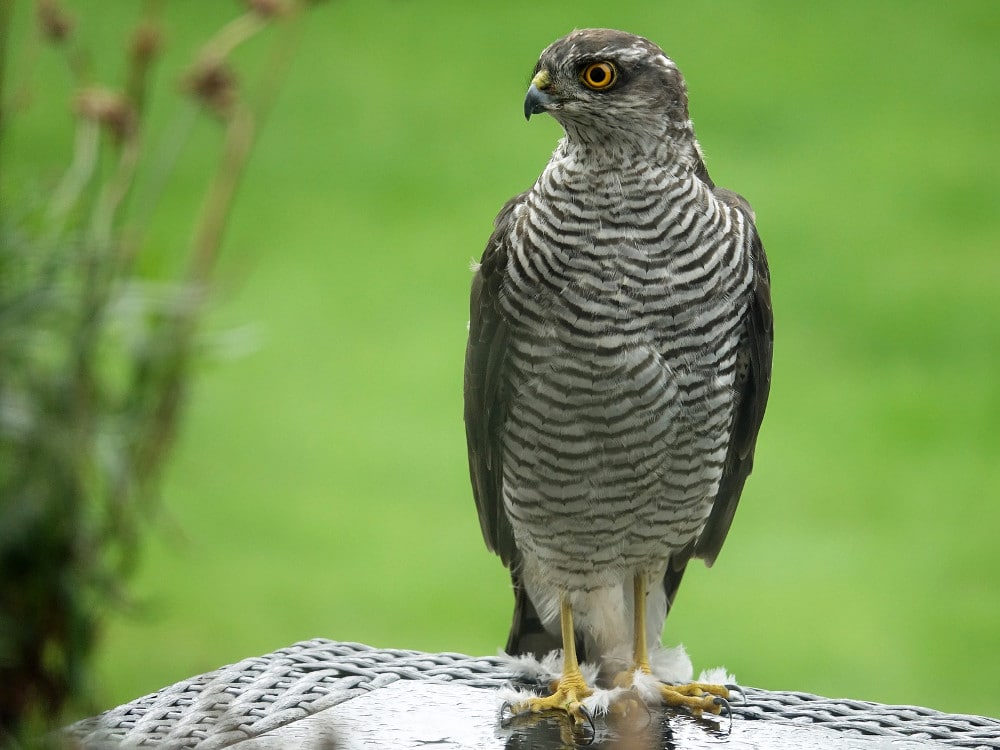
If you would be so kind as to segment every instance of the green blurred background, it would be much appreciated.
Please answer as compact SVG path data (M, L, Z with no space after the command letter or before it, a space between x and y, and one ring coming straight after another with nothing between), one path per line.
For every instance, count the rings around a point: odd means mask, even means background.
M710 572L698 563L689 571L664 639L686 644L697 668L724 664L746 684L1000 716L1000 205L1000 5L994 0L847 2L523 2L460 4L438 0L347 0L321 5L312 15L286 85L254 155L226 241L216 309L205 329L213 352L199 368L182 435L167 476L162 507L133 587L140 606L127 616L113 614L96 663L95 697L108 707L217 666L318 636L381 646L492 655L504 641L512 607L506 572L482 543L467 477L461 391L470 261L479 256L501 203L533 182L561 134L554 120L523 121L522 97L539 50L574 27L613 25L659 42L687 74L693 115L714 179L753 201L772 269L777 328L773 388L753 473L723 555ZM35 104L6 144L4 184L28 188L56 175L70 153L67 77L60 59L39 51ZM192 214L218 148L219 130L208 122L199 127L157 221L145 262L153 270L182 255ZM169 46L152 119L163 127L181 61L237 8L237 3L172 0L166 4ZM135 2L102 0L98 13L79 0L74 7L99 71L112 83L121 69L118 47L137 12ZM31 8L20 2L18 27L23 38Z

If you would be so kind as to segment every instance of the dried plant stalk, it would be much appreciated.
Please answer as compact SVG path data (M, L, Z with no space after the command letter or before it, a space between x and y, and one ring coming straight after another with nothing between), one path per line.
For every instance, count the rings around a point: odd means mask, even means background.
M187 266L176 277L152 279L135 274L135 258L142 253L154 206L182 149L179 141L151 149L144 141L151 72L162 46L160 0L145 1L143 17L122 46L128 57L126 80L121 88L88 84L86 57L74 38L76 27L98 21L98 9L74 19L56 0L36 0L38 31L66 59L80 87L74 98L76 133L72 158L45 207L2 205L0 216L0 745L60 719L67 706L80 706L88 661L107 610L125 600L125 584L140 547L141 535L182 410L198 328L228 216L256 134L280 84L307 2L250 2L245 11L208 40L183 78L189 102L179 102L182 120L191 121L191 112L206 111L220 120L224 133L221 160L209 179L202 210L193 222ZM281 27L257 96L246 96L228 59L233 49L275 23ZM12 1L0 0L0 165L12 157L4 137L8 117L15 115L5 82ZM151 200L130 201L142 164L153 164Z

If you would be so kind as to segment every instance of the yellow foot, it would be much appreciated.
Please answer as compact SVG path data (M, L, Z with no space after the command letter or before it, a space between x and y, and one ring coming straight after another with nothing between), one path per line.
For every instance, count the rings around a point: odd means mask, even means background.
M699 717L706 711L719 715L730 697L729 689L722 685L695 682L686 684L672 685L660 683L655 685L664 704L671 707L685 707L694 717ZM620 672L614 677L613 684L617 687L624 688L635 687L636 673L651 674L649 667L645 665L638 665L631 670ZM618 713L628 713L629 706L625 705L618 709Z
M699 717L706 711L715 714L720 714L723 706L727 704L730 694L728 688L722 685L702 683L689 683L678 685L661 685L660 690L661 696L665 704L672 707L683 707L688 709L694 717Z
M591 722L590 717L582 701L592 693L580 674L563 675L556 686L554 694L544 697L533 697L512 706L510 711L515 715L530 713L537 714L554 711L566 713L577 725Z

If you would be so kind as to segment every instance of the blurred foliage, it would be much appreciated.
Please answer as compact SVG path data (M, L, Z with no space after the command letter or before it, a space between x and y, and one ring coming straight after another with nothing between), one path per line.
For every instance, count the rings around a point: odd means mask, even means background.
M1000 552L999 455L1000 286L1000 156L996 1L857 0L806 7L788 0L663 4L637 0L455 4L445 0L341 0L311 12L280 100L254 150L215 275L223 296L201 329L217 350L241 360L201 366L163 491L162 525L183 532L154 534L133 583L143 607L112 621L96 656L95 694L107 707L216 667L314 636L407 648L492 654L504 641L512 607L506 572L482 543L468 481L461 413L461 385L471 259L479 258L499 206L534 181L559 138L558 124L539 117L525 125L520 105L539 50L574 27L611 26L641 33L662 45L687 76L695 125L715 180L752 200L771 263L777 324L774 383L754 468L727 544L713 569L691 566L664 637L686 645L698 668L723 663L746 684L1000 716ZM216 129L196 124L151 224L138 266L151 275L176 266L175 248L187 243L205 164L220 146ZM64 107L39 102L12 126L1 177L6 188L60 169L67 129ZM162 9L171 32L161 69L178 69L233 9L229 3L171 0ZM91 49L110 48L134 20L134 0L101 0L101 24L78 24ZM39 53L33 76L36 92L64 83L66 70ZM149 137L169 140L172 118L156 97L149 102ZM237 56L250 72L268 67L252 47ZM82 20L87 0L71 3Z
M77 38L76 27L97 21L96 13L71 14L54 0L38 0L33 7L36 32L23 30L19 46L8 46L13 5L5 1L0 18L3 68L42 38L51 48L32 54L62 57L71 73L73 150L61 178L47 189L45 175L35 175L35 186L4 180L0 243L0 743L60 719L67 708L94 710L89 698L88 663L108 612L127 603L126 581L133 568L165 458L175 432L197 339L194 335L235 187L289 51L288 39L274 45L269 81L251 104L239 89L229 62L231 50L263 29L274 16L297 16L304 6L288 2L255 2L206 41L182 77L181 126L171 134L182 143L184 126L203 108L220 121L223 134L221 164L209 180L202 209L192 221L193 239L178 273L150 275L138 263L160 191L167 189L177 152L150 145L145 138L145 107L154 90L149 78L163 41L159 2L152 0L137 9L129 35L96 55L125 55L123 85L117 89L96 85L90 50ZM4 78L0 165L20 157L5 141L33 104L32 99L68 93L64 87L37 90L24 80L32 71L25 67Z

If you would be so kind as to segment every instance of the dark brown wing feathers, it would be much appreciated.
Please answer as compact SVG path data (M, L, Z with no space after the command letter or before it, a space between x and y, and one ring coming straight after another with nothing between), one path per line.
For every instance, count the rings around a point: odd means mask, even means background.
M724 474L710 516L693 552L710 566L718 555L732 522L744 484L752 469L754 450L770 390L773 341L773 320L770 290L770 275L766 257L758 232L753 228L751 247L754 269L754 283L745 317L741 351L738 356L744 358L745 366L738 370L737 394L738 398ZM716 187L716 196L746 214L749 225L753 227L753 212L745 199L731 191Z
M502 454L501 431L506 415L507 395L505 391L504 365L507 348L508 327L498 307L508 251L507 239L515 208L523 198L523 194L508 201L497 216L495 227L473 280L470 307L469 338L466 352L464 385L465 397L465 418L470 472L482 533L489 549L499 555L504 564L510 567L517 557L511 526L503 508L502 493Z

